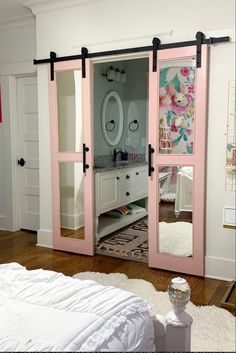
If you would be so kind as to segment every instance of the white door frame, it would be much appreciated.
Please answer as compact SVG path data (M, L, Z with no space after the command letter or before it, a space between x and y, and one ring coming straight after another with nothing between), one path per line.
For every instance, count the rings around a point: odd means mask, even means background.
M20 78L32 76L36 76L36 68L31 61L4 65L1 68L1 85L2 93L4 90L4 96L7 96L7 100L2 101L3 109L3 115L6 114L4 120L10 117L6 128L9 139L5 144L5 151L9 152L10 161L6 161L3 167L5 170L9 170L8 178L5 181L4 187L7 191L5 195L6 209L6 216L5 229L11 231L16 231L20 229L20 215L19 211L20 203L20 195L17 174L17 84L17 78Z

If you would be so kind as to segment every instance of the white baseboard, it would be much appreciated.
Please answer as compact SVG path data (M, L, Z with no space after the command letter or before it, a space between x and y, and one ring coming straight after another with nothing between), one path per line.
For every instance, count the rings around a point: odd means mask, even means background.
M38 230L37 233L37 244L35 245L48 248L53 248L53 232L48 230Z
M236 261L222 258L218 258L209 256L205 256L205 277L210 278L228 281L235 280L236 278Z
M5 215L1 215L0 213L0 230L6 230L6 225L5 227L6 219Z
M79 213L75 215L63 213L61 213L61 222L62 228L70 229L75 230L76 230L83 226L84 224L84 215L83 213Z

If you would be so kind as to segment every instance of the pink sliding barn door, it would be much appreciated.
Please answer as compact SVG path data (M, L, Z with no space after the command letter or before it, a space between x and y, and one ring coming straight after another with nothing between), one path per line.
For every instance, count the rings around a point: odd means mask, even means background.
M68 61L55 63L55 77L54 81L50 81L50 72L49 77L51 148L52 170L52 201L53 223L53 248L61 250L90 255L94 255L94 222L93 211L94 207L93 176L92 168L93 160L92 126L91 109L91 64L90 60L86 59L86 78L82 78L82 65L81 60Z
M202 45L202 61L201 68L196 68L196 46L190 47L162 50L158 50L157 72L152 72L152 54L150 54L149 97L149 154L153 169L149 181L149 266L158 268L197 275L204 275L205 209L205 169L206 135L207 66L207 45Z

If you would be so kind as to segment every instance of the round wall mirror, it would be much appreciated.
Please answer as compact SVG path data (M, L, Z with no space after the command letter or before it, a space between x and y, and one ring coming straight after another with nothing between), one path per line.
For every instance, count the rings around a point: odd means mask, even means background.
M109 91L105 96L102 105L102 130L104 138L107 143L112 146L116 146L119 142L121 138L123 130L123 122L124 118L123 107L121 99L118 93L114 91Z

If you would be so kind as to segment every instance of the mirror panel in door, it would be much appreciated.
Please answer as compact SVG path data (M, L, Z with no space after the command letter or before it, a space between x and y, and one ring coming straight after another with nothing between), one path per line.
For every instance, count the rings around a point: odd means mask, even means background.
M159 252L179 256L191 257L193 252L192 244L193 234L193 216L192 218L193 210L192 203L193 179L193 166L159 166L159 236Z
M60 71L56 72L57 92L57 99L58 121L58 148L59 152L82 152L82 137L83 139L82 130L82 81L81 70L69 70L67 71Z
M59 165L60 194L60 213L61 235L63 237L73 238L80 239L85 239L84 216L84 180L83 167L82 163L68 162L66 163L60 162Z
M195 95L195 58L191 58L187 59L162 61L160 63L160 82L159 105L160 109L159 114L160 118L159 141L159 153L166 154L176 154L180 155L185 154L193 154L194 136Z

